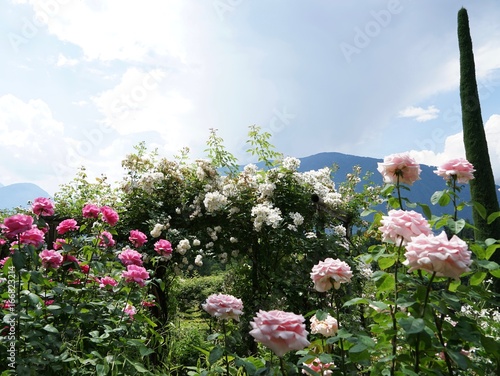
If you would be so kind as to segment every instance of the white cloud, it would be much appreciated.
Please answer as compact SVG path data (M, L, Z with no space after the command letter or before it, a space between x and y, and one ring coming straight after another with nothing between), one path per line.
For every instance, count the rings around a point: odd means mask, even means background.
M463 142L463 132L459 132L446 138L443 152L436 152L429 150L411 150L410 155L419 163L432 166L438 166L451 159L458 158L465 158L465 150ZM488 146L488 150L492 167L493 173L495 177L495 181L500 185L500 115L495 114L488 119L484 125Z
M68 58L63 54L61 52L58 56L56 64L56 66L60 67L67 66L74 66L78 64L79 62L79 60L78 59Z
M410 118L415 118L416 121L421 122L425 122L437 118L440 111L434 106L428 106L427 109L420 107L409 106L399 112L399 117Z

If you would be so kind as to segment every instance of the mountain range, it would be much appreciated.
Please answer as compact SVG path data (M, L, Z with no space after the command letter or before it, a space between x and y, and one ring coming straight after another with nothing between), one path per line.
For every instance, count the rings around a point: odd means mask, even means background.
M362 175L368 172L372 173L370 180L379 185L383 185L382 175L377 171L378 163L383 160L374 158L357 156L333 152L325 152L301 158L299 158L301 162L299 171L317 170L326 167L330 167L334 165L338 168L334 175L334 181L338 184L345 180L346 174L351 173L354 166L360 166ZM404 191L403 195L413 202L426 204L430 206L433 214L440 215L446 212L449 213L452 208L435 206L431 205L430 198L434 192L442 190L446 188L445 180L434 173L435 167L424 165L420 165L422 171L420 175L421 179L417 181L410 187L410 191ZM11 209L19 206L26 207L31 200L38 197L51 197L48 193L38 186L31 183L18 183L4 186L0 183L0 209ZM460 201L470 201L470 192L469 187L466 183L461 190L460 195ZM471 219L472 215L472 211L470 207L466 207L461 213L461 218ZM500 193L497 193L498 197L500 201Z

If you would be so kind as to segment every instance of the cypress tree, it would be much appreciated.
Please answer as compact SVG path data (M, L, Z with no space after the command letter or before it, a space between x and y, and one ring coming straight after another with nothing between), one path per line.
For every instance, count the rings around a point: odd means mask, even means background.
M476 79L474 58L467 11L464 7L458 11L458 37L460 56L460 94L462 114L463 136L466 155L467 160L472 163L476 170L474 174L475 178L470 181L471 201L482 204L486 210L487 215L499 211L499 206L495 184L489 156L487 142L482 117ZM474 233L476 240L482 241L488 238L500 239L500 218L489 224L475 208L473 214L473 219L476 229ZM500 262L500 252L496 252L492 259L496 262Z

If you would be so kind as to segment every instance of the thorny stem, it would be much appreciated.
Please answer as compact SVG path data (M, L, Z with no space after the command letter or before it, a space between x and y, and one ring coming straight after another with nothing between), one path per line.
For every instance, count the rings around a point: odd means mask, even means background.
M426 294L424 299L424 303L421 314L421 318L424 319L425 315L425 311L427 306L428 300L430 293L432 283L437 272L433 272L430 279L427 287ZM415 349L415 372L418 373L419 371L419 366L420 356L419 349L420 335L420 331L417 335Z

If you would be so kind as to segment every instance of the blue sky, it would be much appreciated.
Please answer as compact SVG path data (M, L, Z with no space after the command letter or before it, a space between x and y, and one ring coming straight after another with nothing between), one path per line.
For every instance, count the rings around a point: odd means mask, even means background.
M393 0L386 1L310 0L146 0L142 1L58 0L5 0L0 3L0 51L0 183L34 182L53 195L59 185L70 181L80 166L85 165L90 176L107 175L111 181L119 180L123 174L120 161L141 141L159 150L161 156L171 157L184 147L189 147L193 158L203 157L210 128L216 128L227 148L243 163L253 162L245 152L245 141L249 125L256 124L273 135L271 141L284 155L299 157L330 151L378 158L409 150L419 163L437 165L448 159L464 156L460 115L458 46L456 32L457 11L463 6L468 9L484 121L496 180L500 182L500 3L494 0L473 1Z

